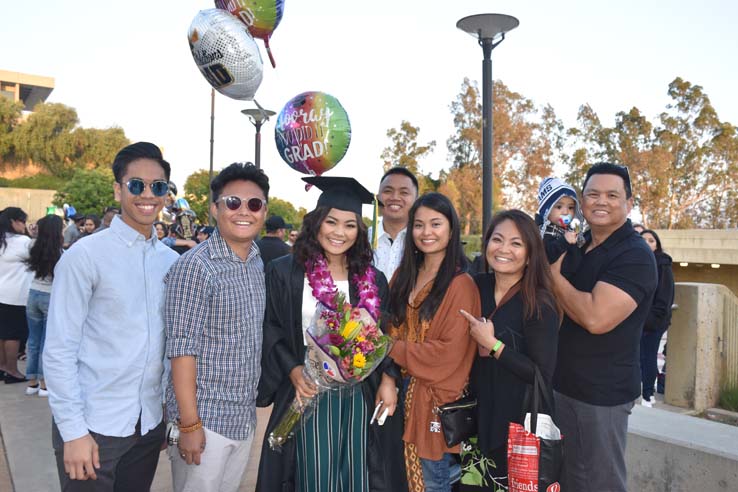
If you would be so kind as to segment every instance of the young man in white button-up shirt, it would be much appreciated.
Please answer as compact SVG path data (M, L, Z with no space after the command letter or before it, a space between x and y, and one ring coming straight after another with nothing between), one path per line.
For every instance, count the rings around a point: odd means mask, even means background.
M140 142L121 149L113 163L115 199L121 203L121 215L114 218L109 228L81 239L64 254L55 268L43 358L50 403L53 415L52 439L62 491L148 491L152 483L165 433L162 408L165 340L163 318L164 276L179 255L158 241L152 226L164 204L171 168L154 144Z
M390 281L402 258L409 211L418 196L418 182L416 177L407 169L403 167L395 167L388 170L383 176L380 182L378 198L382 204L382 220L377 225L377 246L374 252L374 265L385 274L386 278ZM373 237L374 231L370 231L370 237Z

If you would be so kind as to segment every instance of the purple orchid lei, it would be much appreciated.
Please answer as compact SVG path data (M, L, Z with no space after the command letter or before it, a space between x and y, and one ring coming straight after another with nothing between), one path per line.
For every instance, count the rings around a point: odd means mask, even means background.
M312 293L315 298L328 308L334 311L338 311L337 300L338 289L333 281L326 259L323 255L319 255L307 261L305 267L309 284L312 289ZM376 284L376 274L372 267L368 267L361 276L354 274L351 279L356 284L359 296L358 308L365 308L375 321L379 319L380 311L380 301Z

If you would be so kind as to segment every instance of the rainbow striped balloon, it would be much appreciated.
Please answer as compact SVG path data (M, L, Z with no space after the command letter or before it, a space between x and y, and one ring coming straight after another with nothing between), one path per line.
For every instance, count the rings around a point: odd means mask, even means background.
M302 93L291 99L279 113L275 128L275 140L280 155L290 167L304 174L320 175L336 166L346 154L351 138L351 128L348 116L345 110L336 98L323 92L312 91Z
M273 67L276 66L269 44L270 36L278 26L282 19L284 11L284 0L215 0L215 7L226 10L244 23L253 37L263 39L270 60Z

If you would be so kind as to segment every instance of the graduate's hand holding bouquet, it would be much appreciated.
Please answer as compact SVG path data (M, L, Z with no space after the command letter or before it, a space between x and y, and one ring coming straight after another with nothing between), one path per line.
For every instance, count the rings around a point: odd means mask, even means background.
M307 345L302 380L295 373L289 376L296 388L296 397L285 415L269 436L270 448L277 450L293 436L293 430L302 417L308 417L306 411L312 408L323 392L360 383L374 371L387 354L391 345L391 338L383 334L379 326L380 310L374 270L369 267L361 276L355 275L352 279L358 289L359 301L355 307L349 304L333 283L326 261L322 255L306 265L307 276L314 296L318 301L312 322L305 335Z

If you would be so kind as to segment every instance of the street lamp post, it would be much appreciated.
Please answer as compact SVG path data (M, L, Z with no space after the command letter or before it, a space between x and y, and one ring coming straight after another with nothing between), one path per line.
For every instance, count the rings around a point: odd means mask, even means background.
M262 109L261 107L255 108L245 109L241 111L244 114L249 117L249 119L256 129L255 140L255 164L257 168L260 168L260 158L261 136L260 131L263 124L266 121L272 116L276 114L274 111Z
M492 219L493 201L493 165L492 161L493 145L493 96L491 51L504 40L506 33L518 27L519 23L518 19L509 15L497 14L478 14L461 18L456 24L458 28L470 34L477 39L483 50L483 109L482 150L483 160L482 164L483 178L483 228L481 232L485 233Z
M214 148L214 120L215 116L214 112L215 108L215 89L211 89L211 111L210 144L209 167L208 196L208 225L213 226L214 224L212 211L210 205L212 202L212 191L209 185L213 179L213 170Z

